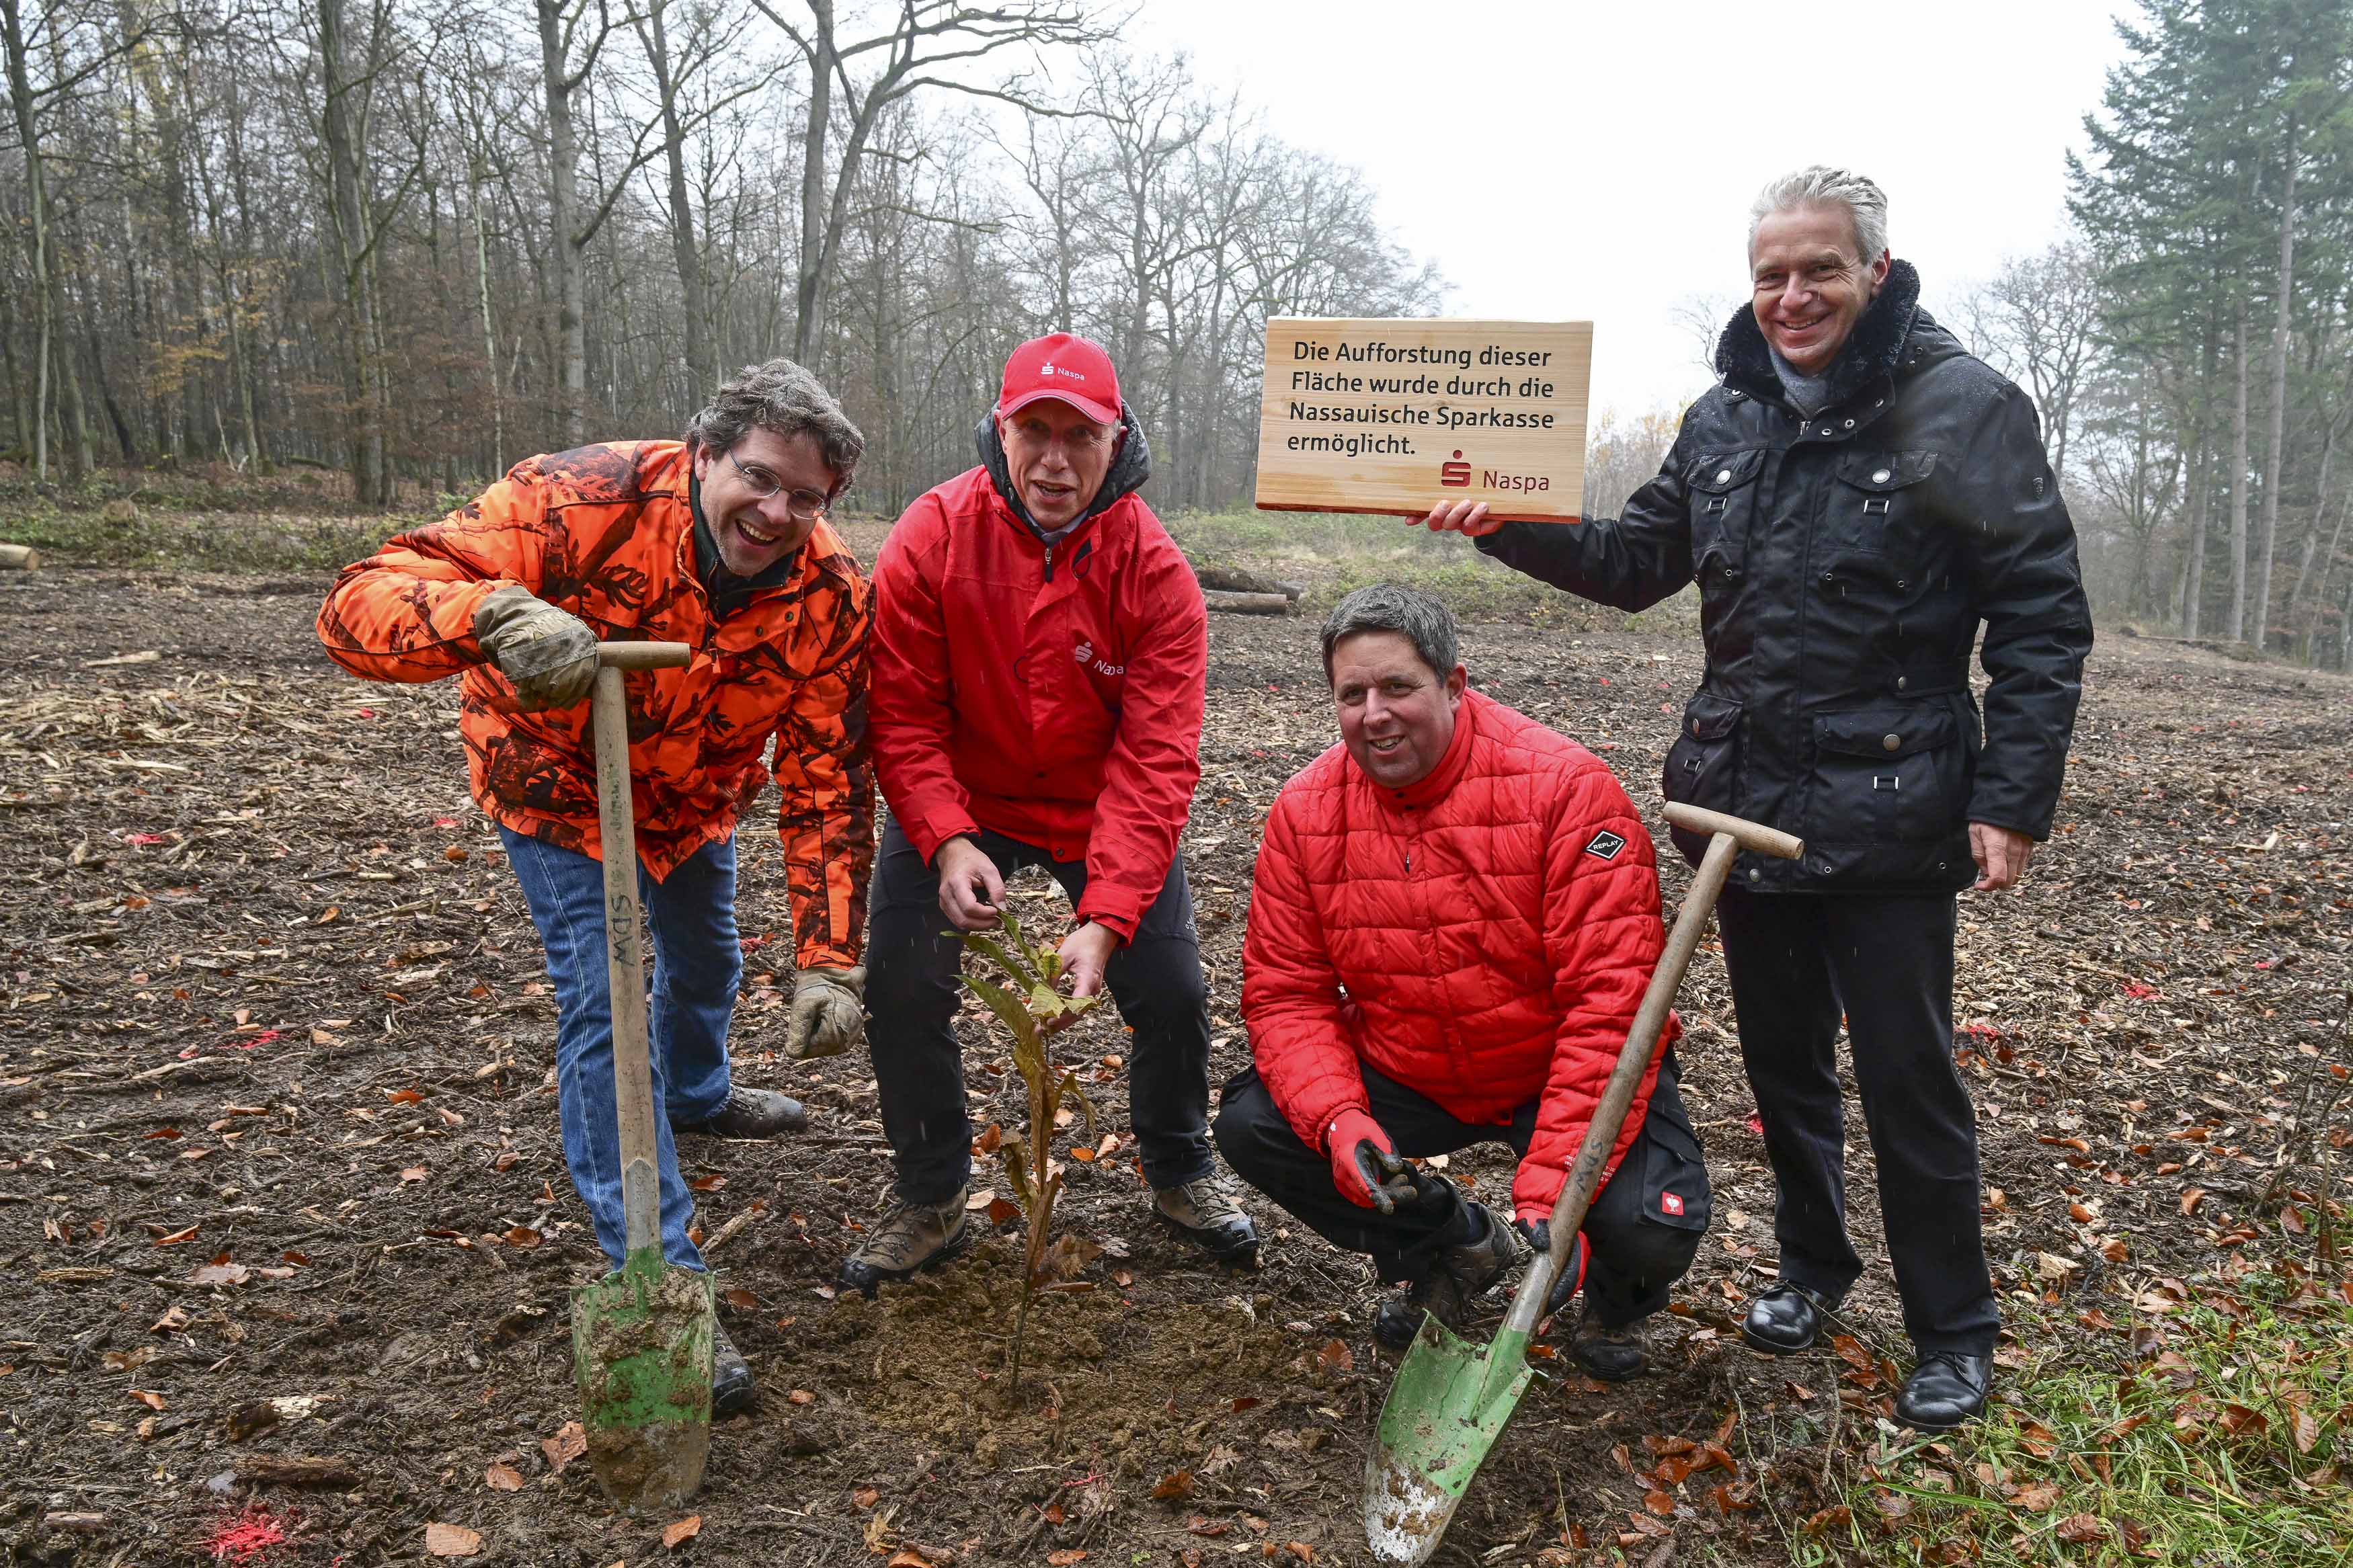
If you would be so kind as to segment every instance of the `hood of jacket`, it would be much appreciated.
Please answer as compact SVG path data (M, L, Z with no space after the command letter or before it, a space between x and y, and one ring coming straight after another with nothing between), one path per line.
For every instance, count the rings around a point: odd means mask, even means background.
M1925 329L1940 339L1950 338L1919 306L1920 279L1912 263L1895 258L1879 292L1858 321L1828 372L1829 407L1842 403L1876 380L1893 377L1915 335ZM1785 395L1752 304L1736 310L1717 340L1715 367L1730 385L1776 403Z
M1145 432L1130 410L1123 407L1121 421L1123 438L1094 499L1061 535L1065 538L1138 489L1150 478L1150 452ZM975 434L981 461L997 493L1015 517L1042 542L1048 534L1030 516L1011 479L1009 466L993 411L983 415Z

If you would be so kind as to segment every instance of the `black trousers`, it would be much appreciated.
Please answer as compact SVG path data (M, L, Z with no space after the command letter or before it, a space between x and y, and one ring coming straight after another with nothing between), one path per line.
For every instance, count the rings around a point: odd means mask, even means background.
M1612 1330L1663 1308L1672 1285L1688 1270L1710 1219L1710 1194L1704 1163L1679 1093L1672 1052L1662 1063L1641 1132L1587 1213L1582 1230L1588 1252L1584 1288L1588 1308ZM1356 1205L1335 1189L1327 1156L1301 1141L1252 1068L1226 1084L1214 1130L1219 1151L1239 1175L1337 1247L1371 1255L1382 1281L1419 1280L1433 1270L1463 1199L1401 1205L1392 1216ZM1463 1123L1428 1098L1363 1065L1370 1112L1401 1154L1422 1158L1487 1142L1502 1142L1524 1156L1533 1133L1539 1101L1527 1102L1506 1126ZM1508 1204L1494 1222L1510 1222Z
M1951 894L1883 897L1748 894L1727 887L1717 907L1746 1077L1756 1095L1778 1193L1775 1219L1782 1278L1837 1302L1862 1272L1844 1224L1844 1125L1835 1047L1843 1011L1854 1071L1876 1168L1883 1225L1909 1334L1921 1350L1990 1354L2000 1322L1981 1238L1979 1175L1973 1106L1953 1064L1951 1049L1956 903Z
M913 1205L942 1203L968 1181L972 1138L960 1053L952 1025L961 1001L962 940L937 905L938 878L894 820L885 824L871 886L867 987L870 1045L885 1129L897 1162L897 1197ZM1134 1033L1129 1055L1130 1117L1147 1179L1155 1187L1174 1186L1208 1173L1215 1163L1208 1131L1209 1027L1207 992L1188 887L1180 856L1131 941L1117 949L1106 967L1105 986ZM1031 865L1047 868L1076 904L1087 882L1084 864L1053 860L1040 848L984 830L978 845L1005 877Z

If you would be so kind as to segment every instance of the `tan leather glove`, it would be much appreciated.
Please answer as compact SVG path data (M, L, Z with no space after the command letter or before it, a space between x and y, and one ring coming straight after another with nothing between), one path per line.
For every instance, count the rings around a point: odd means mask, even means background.
M592 692L598 665L598 642L593 631L575 616L541 600L518 584L491 592L478 606L473 618L473 633L483 656L515 686L519 707L527 711L572 707L586 700Z
M861 1037L865 1019L862 999L866 971L863 965L852 968L814 967L797 970L786 1053L797 1060L844 1055Z

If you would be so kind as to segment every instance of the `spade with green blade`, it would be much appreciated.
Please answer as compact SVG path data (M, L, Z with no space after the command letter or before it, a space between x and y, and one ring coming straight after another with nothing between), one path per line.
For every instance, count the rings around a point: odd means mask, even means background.
M1494 1342L1477 1347L1429 1316L1402 1362L1380 1415L1366 1467L1366 1528L1374 1558L1384 1563L1424 1564L1437 1550L1452 1512L1535 1377L1525 1357L1554 1281L1564 1268L1661 1033L1674 994L1736 855L1742 848L1790 859L1802 854L1802 841L1778 831L1725 816L1672 803L1664 810L1672 826L1711 839L1549 1220L1549 1251L1532 1259Z
M592 701L625 1228L625 1257L620 1269L573 1291L573 1338L587 1454L597 1482L607 1497L623 1507L676 1508L699 1489L708 1456L715 1319L710 1275L667 1263L659 1232L660 1194L639 901L628 754L628 728L622 671L684 666L691 655L687 644L617 643L602 647Z

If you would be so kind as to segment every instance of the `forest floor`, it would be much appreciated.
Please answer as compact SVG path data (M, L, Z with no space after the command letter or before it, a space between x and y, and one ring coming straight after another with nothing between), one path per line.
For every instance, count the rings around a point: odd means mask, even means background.
M1040 1300L1023 1385L1003 1386L1012 1242L871 1303L832 1290L839 1259L884 1206L889 1170L863 1056L799 1066L781 1057L790 936L774 836L744 833L740 903L749 972L733 1044L741 1078L806 1099L813 1130L776 1143L682 1140L733 1334L762 1380L760 1412L720 1426L693 1521L614 1512L578 1460L565 1292L602 1266L562 1164L551 1068L553 1010L533 934L493 830L467 800L453 688L364 686L327 664L310 630L324 576L65 567L0 583L0 1547L13 1563L332 1564L462 1561L486 1564L1361 1563L1364 1457L1391 1364L1369 1339L1370 1273L1261 1204L1264 1259L1250 1274L1208 1268L1153 1227L1126 1131L1121 1026L1098 1016L1058 1042L1121 1141L1070 1172L1061 1223L1103 1246L1077 1290ZM1968 1437L1922 1446L1884 1420L1908 1355L1884 1262L1873 1262L1821 1352L1769 1363L1741 1348L1736 1314L1773 1278L1772 1194L1713 949L1685 982L1684 1089L1716 1183L1715 1229L1651 1336L1654 1374L1605 1389L1555 1358L1455 1519L1441 1563L2341 1560L2353 1532L2353 1438L2343 1409L2353 1291L2336 1268L2353 959L2353 682L2114 637L2094 656L2058 830L2018 896L1962 896L1958 1059L1980 1106L1989 1246L2009 1314L1998 1412ZM1186 842L1216 1011L1213 1082L1246 1063L1238 963L1259 824L1281 782L1334 738L1310 618L1214 617L1204 774ZM1688 637L1474 625L1465 654L1480 688L1592 745L1645 804L1699 661ZM975 1123L1020 1124L1020 1079L972 1008L962 1024ZM2232 1514L2221 1555L2196 1556L2162 1522L2183 1501ZM1879 1259L1870 1152L1857 1130L1851 1160L1858 1247ZM1486 1195L1508 1191L1506 1152L1458 1155L1449 1173ZM1034 880L1014 900L1050 924L1060 896ZM310 1486L269 1479L271 1461L311 1460Z

